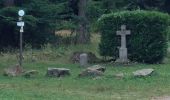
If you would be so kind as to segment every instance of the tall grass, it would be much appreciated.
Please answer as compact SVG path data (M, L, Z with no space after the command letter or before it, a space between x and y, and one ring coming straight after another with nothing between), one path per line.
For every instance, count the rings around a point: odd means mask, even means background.
M41 49L32 49L30 45L26 45L23 52L24 60L23 60L25 63L30 62L28 63L35 62L44 62L54 61L58 63L71 63L70 60L70 58L73 53L74 52L78 51L85 52L91 52L95 54L99 57L100 55L98 53L98 44L100 40L100 36L97 34L93 34L92 36L91 43L89 44L81 45L83 44L77 45L72 44L68 45L58 45L56 46L49 44L44 45ZM1 53L0 58L0 60L6 63L8 62L18 63L19 54L18 50L12 50L12 52L9 52Z

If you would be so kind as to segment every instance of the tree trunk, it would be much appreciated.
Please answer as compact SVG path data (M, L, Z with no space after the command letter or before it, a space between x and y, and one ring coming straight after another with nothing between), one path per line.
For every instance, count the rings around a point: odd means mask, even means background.
M4 6L7 7L15 5L14 4L14 0L4 0Z
M78 3L78 10L79 24L78 28L77 33L76 43L83 44L89 43L90 41L90 35L88 31L87 25L86 12L87 0L79 0Z

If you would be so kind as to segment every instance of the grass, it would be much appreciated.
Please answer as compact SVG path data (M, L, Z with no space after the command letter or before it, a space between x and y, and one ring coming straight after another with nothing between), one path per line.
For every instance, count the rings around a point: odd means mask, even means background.
M169 76L170 78L169 69L170 64L156 65L147 65L139 64L128 67L115 66L107 65L107 70L102 78L97 80L94 80L90 78L78 78L77 76L82 69L78 65L70 64L71 65L65 64L59 64L52 62L48 63L44 63L42 62L40 63L35 63L31 64L29 63L25 63L25 68L30 69L34 69L39 70L40 74L36 77L32 79L26 79L22 77L8 78L9 77L0 76L1 81L0 86L0 96L1 100L57 100L148 100L152 97L164 95L170 95L170 87L169 85L170 83ZM49 78L45 77L45 75L47 67L63 67L70 68L71 70L71 75L70 77L60 78L59 79L55 78ZM155 69L157 74L151 77L145 78L133 78L132 76L132 72L138 69L145 68L153 68ZM115 74L120 72L122 72L127 76L123 79L118 80L112 76Z
M24 69L34 69L39 71L39 75L34 78L28 79L21 77L5 77L0 74L0 100L149 100L153 97L161 96L170 95L170 72L169 74L170 66L170 58L167 58L165 64L156 64L152 65L142 64L135 64L128 66L124 67L126 66L107 64L103 64L101 65L108 67L103 77L99 79L85 78L77 78L78 74L84 69L77 64L72 64L69 60L70 54L74 51L91 51L97 54L97 45L98 41L94 41L89 45L80 45L56 48L52 48L48 46L44 49L40 51L38 50L33 52L34 59L36 59L35 62L31 62L32 57L30 51L24 51ZM66 77L62 78L49 78L45 77L46 71L48 67L63 67L71 69L71 76ZM1 54L0 59L1 63L0 64L0 73L2 74L5 67L16 64L17 60L16 58L16 54L12 53ZM132 72L143 68L154 68L156 72L153 76L145 78L135 78L132 76ZM126 75L124 79L117 79L113 77L113 75L122 72ZM93 39L96 40L98 39Z

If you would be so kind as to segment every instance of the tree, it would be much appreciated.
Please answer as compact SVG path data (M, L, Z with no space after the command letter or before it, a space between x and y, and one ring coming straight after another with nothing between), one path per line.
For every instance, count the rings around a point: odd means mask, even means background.
M125 2L124 3L125 9L132 10L140 9L143 10L161 10L161 7L164 5L165 1L166 0L124 0Z
M89 32L87 27L88 23L86 15L87 13L86 14L87 8L87 4L88 0L69 0L69 6L72 10L73 14L73 18L76 23L77 25L78 23L76 30L76 36L75 43L79 43L81 44L88 43L90 41L90 37Z
M78 15L78 6L79 0L69 0L69 7L71 8L74 15Z
M88 24L86 16L86 11L87 7L86 9L87 4L87 0L79 0L78 5L78 15L79 21L78 22L79 26L78 27L77 34L76 43L85 44L83 43L88 43L90 40L90 35L88 31L87 24Z
M163 11L164 11L170 14L170 5L169 7L170 3L170 0L165 0L165 2L163 6L162 7Z
M14 4L14 0L5 0L3 1L5 6L13 6Z
M55 21L65 19L66 17L63 12L67 12L67 0L62 0L57 2L53 2L48 0L15 0L14 4L12 7L1 5L0 14L0 49L7 48L5 47L10 47L14 48L18 47L19 41L18 42L19 33L19 29L16 25L16 23L18 19L18 15L17 13L20 7L25 10L26 14L23 18L24 22L25 20L24 35L24 44L30 44L34 47L40 47L46 43L51 43L55 41L56 41L54 32L55 33L57 22ZM5 2L1 2L0 0L0 4Z

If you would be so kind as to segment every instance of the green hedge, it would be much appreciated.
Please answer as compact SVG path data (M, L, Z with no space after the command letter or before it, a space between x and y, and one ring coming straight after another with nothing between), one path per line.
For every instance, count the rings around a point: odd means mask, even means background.
M116 31L119 30L121 25L124 24L126 25L128 30L131 30L131 35L128 35L127 38L128 58L132 61L146 63L160 63L163 59L166 54L167 50L167 29L169 25L169 16L170 15L159 12L153 11L144 11L139 10L135 11L126 11L109 14L103 15L98 21L98 26L99 30L101 33L101 42L99 45L100 50L100 54L103 56L108 56L113 57L116 59L118 56L118 47L120 47L120 36L116 36Z

